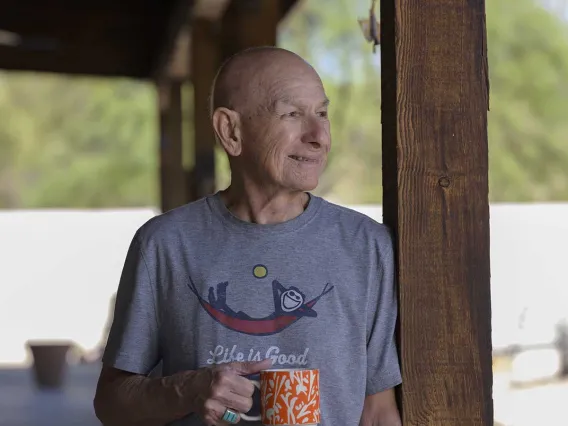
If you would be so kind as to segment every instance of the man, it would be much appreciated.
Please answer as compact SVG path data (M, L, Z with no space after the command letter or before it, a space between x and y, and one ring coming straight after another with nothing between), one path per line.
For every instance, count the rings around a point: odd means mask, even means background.
M212 89L212 123L217 139L229 156L232 181L228 189L155 217L137 231L128 253L118 291L115 316L105 353L95 401L96 414L105 426L154 425L226 425L231 412L247 413L253 405L253 385L245 378L267 368L320 368L322 426L393 426L401 424L392 389L402 381L393 337L397 313L394 283L394 260L391 240L387 229L364 215L332 204L311 194L324 168L331 145L327 100L321 80L313 68L298 56L281 48L265 47L245 51L232 57L219 71ZM161 361L164 378L148 378L149 372Z

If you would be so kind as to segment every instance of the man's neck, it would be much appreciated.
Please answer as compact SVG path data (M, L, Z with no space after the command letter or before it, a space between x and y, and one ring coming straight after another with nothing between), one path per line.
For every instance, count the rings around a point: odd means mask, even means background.
M233 215L244 221L261 224L271 224L282 223L295 218L301 214L307 206L309 200L309 196L306 192L296 191L293 192L281 190L265 191L255 188L247 188L231 184L227 189L221 192L221 198Z

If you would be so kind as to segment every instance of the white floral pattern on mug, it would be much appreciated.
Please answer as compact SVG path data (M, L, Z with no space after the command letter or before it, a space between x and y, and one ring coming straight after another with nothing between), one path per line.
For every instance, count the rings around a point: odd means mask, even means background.
M262 422L266 425L289 425L318 424L320 420L319 370L269 370L261 373L261 379L262 387L261 391L262 397L263 417Z

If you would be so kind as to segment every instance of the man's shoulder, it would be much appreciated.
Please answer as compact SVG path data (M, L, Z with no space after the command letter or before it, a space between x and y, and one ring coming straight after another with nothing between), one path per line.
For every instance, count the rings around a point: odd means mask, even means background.
M156 241L166 239L171 236L179 235L181 233L194 232L204 229L210 221L210 216L211 212L208 203L207 196L198 200L191 202L155 216L144 223L136 232L137 237L142 241L146 242L152 240Z
M324 208L322 209L325 220L331 223L336 223L346 230L351 231L355 234L363 232L365 234L380 239L390 240L392 236L390 228L386 225L377 221L369 216L352 208L340 205L330 201L324 200L323 204Z

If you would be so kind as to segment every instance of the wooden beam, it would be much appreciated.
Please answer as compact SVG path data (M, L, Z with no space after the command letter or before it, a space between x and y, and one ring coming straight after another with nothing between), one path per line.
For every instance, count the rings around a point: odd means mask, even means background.
M165 71L166 78L181 81L187 81L191 79L191 51L192 53L191 42L192 24L189 19L180 29L167 65ZM196 0L193 7L192 14L196 21L203 21L216 22L221 19L229 3L229 0Z
M216 143L209 116L209 101L210 89L221 60L219 44L219 29L216 23L203 19L195 19L192 24L192 38L191 49L192 75L194 100L194 168L191 174L191 196L194 200L215 192L215 147Z
M207 20L213 22L218 21L224 14L229 3L229 0L196 0L193 12L194 16L198 19L202 19Z
M159 148L160 160L160 176L161 210L165 212L188 202L186 173L183 166L182 120L181 113L182 107L181 82L163 81L158 84L160 120L160 144Z
M485 13L484 0L447 0L436 2L401 0L381 0L382 117L384 220L396 232L400 312L398 333L403 380L399 395L404 425L456 426L493 425L491 341L487 118L488 98Z
M187 25L183 26L179 33L171 56L165 70L165 78L168 80L183 81L189 81L191 77L191 29L188 21Z
M121 50L120 46L105 45L90 46L89 51L79 46L57 50L57 43L53 41L54 51L48 47L52 44L47 40L45 49L22 49L6 46L0 46L0 69L19 71L47 72L81 76L94 75L104 77L125 77L139 79L146 79L149 74L149 62L134 54L127 49Z
M237 52L246 48L258 46L276 45L278 25L283 12L282 0L273 0L269 1L261 0L233 0L228 7L224 15L222 22L222 50L224 57L228 57Z
M148 78L150 74L152 59L156 49L156 34L160 34L164 26L166 3L145 3L141 5L129 0L122 2L99 2L95 8L62 0L51 1L47 4L37 4L30 0L19 2L7 0L0 7L0 30L9 31L17 36L19 42L12 46L0 46L0 68L4 69L38 71L72 74Z
M179 42L183 44L184 40L180 40L180 35L183 39L182 31L186 28L191 16L193 0L172 0L168 15L167 22L161 35L161 44L155 56L152 71L152 75L155 80L167 79L170 67L176 53L176 47Z

